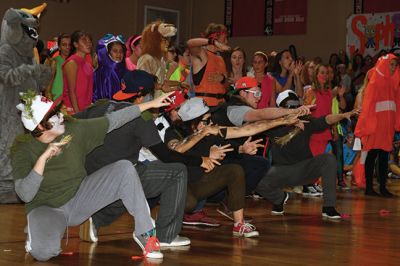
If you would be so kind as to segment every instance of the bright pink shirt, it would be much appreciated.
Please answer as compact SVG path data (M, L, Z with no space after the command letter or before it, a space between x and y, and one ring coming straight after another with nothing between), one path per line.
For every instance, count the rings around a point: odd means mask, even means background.
M274 79L271 75L267 73L264 77L261 84L261 89L262 95L257 107L259 109L265 108L270 106L270 102L272 94L272 88L274 80Z
M92 101L93 89L93 67L84 59L75 54L71 56L64 62L63 67L64 69L65 64L72 60L75 61L78 67L77 69L76 82L76 94L78 106L81 111L85 109L90 105ZM63 74L64 87L63 92L63 102L66 107L69 113L74 113L71 102L69 96L69 91L67 78L64 72Z

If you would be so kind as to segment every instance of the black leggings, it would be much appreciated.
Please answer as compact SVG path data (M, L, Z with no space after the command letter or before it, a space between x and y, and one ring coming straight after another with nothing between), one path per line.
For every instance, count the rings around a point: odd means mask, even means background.
M373 188L373 175L375 166L375 162L378 156L378 175L379 173L378 179L380 186L381 190L386 188L386 183L388 171L388 152L385 151L380 149L373 149L369 151L368 152L368 153L365 164L366 187L366 191L371 191Z

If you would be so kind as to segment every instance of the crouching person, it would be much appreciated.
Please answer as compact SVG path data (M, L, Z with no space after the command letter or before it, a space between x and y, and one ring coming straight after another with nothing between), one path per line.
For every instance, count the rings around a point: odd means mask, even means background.
M12 164L16 192L25 203L28 223L28 237L26 243L26 249L36 260L45 261L60 254L61 250L60 242L67 226L75 226L80 224L100 209L120 199L130 214L135 216L135 232L134 239L142 249L145 256L152 258L163 258L158 242L155 236L155 229L141 184L135 169L129 161L121 160L106 166L88 176L85 170L85 156L96 147L102 144L107 133L140 116L141 112L150 108L169 105L165 100L168 94L145 104L135 105L109 114L105 117L85 120L73 119L64 120L63 115L55 109L57 102L53 102L44 97L28 93L22 97L25 102L16 106L22 112L21 116L24 127L32 133L17 137L12 148Z

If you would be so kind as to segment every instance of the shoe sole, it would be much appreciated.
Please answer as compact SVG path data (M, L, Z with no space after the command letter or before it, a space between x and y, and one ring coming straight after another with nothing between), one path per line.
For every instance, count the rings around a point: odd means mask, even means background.
M184 240L186 241L181 241L178 243L174 243L173 245L173 242L169 243L160 243L160 247L176 247L187 246L191 244L191 241L189 240Z
M260 234L256 231L249 233L244 233L242 234L238 232L233 232L233 235L237 237L243 237L247 238L260 236L258 235Z
M341 218L340 214L338 217L338 215L334 216L330 216L325 213L322 213L322 217L324 218L336 220L341 219Z
M200 222L187 222L183 221L182 223L185 225L197 226L201 225L203 226L214 227L218 227L222 225L218 224L212 224Z
M146 254L145 258L156 259L161 259L163 258L163 254L160 252L157 252L153 253L147 253L147 256ZM142 250L143 252L143 256L145 253L145 249L143 245L138 238L134 235L133 236L134 241L139 245L139 246Z
M92 218L87 219L84 223L80 225L79 231L79 235L80 239L86 242L95 243L97 243L98 239L98 238L94 236L92 230L90 229L93 225L91 220Z

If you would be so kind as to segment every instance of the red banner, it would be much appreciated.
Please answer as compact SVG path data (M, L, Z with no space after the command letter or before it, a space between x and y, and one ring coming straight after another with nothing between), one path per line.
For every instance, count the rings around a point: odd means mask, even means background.
M307 6L307 0L275 0L273 8L274 18L273 31L273 35L285 35L306 34L306 30Z
M246 0L233 0L233 11L232 32L232 36L238 37L243 36L262 36L264 33L264 14L265 0L254 0L250 1Z

